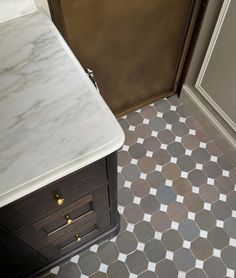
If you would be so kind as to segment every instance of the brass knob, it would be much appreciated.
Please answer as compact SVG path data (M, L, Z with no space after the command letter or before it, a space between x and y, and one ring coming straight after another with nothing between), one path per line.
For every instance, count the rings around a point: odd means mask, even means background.
M63 205L65 200L64 201L64 197L63 199L59 194L55 194L57 195L55 196L57 205L59 206Z
M67 215L65 216L66 220L67 225L68 224L72 224L73 221L71 217Z
M81 239L81 238L77 233L76 235L77 241L78 243Z

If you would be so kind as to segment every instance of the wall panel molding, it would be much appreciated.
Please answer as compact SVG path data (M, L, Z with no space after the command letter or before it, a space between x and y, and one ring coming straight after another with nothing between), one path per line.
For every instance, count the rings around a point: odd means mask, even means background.
M206 72L216 44L218 38L225 19L227 13L231 2L231 0L224 0L218 19L215 28L208 48L205 57L195 85L195 87L200 93L216 111L230 126L235 132L236 130L236 124L223 110L213 99L210 95L204 88L202 83Z
M188 98L197 108L201 113L204 116L209 119L209 121L213 124L217 131L221 133L223 136L234 149L236 150L236 141L234 137L227 131L224 124L220 123L212 113L210 112L208 107L200 100L189 86L185 84L182 89L183 97L188 97Z

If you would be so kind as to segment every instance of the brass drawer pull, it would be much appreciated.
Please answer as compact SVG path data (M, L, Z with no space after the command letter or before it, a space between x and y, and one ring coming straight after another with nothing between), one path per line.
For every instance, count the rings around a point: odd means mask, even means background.
M65 216L66 220L67 225L68 224L72 224L73 223L73 219L68 215Z
M60 197L62 196L58 194L57 193L55 197L56 201L56 204L59 206L63 205L65 201L64 198Z
M81 241L81 237L77 234L76 235L77 242L80 242Z

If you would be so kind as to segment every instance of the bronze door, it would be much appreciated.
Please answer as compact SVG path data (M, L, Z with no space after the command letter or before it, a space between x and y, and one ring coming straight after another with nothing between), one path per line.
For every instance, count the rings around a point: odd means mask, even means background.
M82 65L93 70L102 95L114 113L120 114L162 97L168 96L175 93L185 56L190 34L190 27L194 21L194 14L200 5L201 0L120 0L49 0L52 16L54 21Z

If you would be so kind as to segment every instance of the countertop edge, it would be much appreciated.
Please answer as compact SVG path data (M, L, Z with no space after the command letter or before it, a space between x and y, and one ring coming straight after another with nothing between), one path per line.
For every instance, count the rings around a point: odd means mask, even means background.
M40 189L61 178L83 168L112 153L120 149L124 142L124 136L121 132L121 136L116 138L116 142L113 143L112 146L106 146L105 150L101 153L101 151L92 153L86 156L84 160L82 161L75 160L65 165L58 168L24 184L19 185L18 187L1 195L0 198L0 208L9 204L35 191Z

